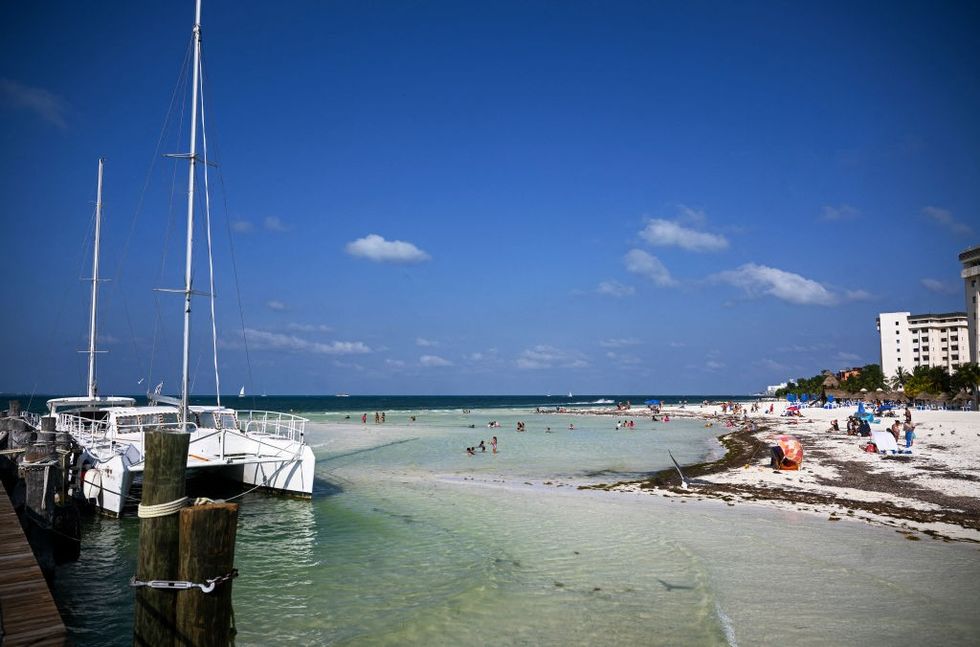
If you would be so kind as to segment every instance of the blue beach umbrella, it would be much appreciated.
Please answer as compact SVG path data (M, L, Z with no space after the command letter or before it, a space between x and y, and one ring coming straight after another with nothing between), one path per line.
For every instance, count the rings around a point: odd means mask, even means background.
M796 395L792 393L788 393L786 396L787 401L790 402L795 402L796 400Z

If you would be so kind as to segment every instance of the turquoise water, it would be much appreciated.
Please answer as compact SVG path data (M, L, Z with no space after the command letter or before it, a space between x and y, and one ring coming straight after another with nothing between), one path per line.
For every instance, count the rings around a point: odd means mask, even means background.
M416 409L389 412L386 425L360 424L359 413L317 412L308 439L316 447L318 486L312 503L251 494L242 501L236 560L242 576L233 584L239 645L312 644L369 645L527 645L924 644L975 644L980 628L973 606L980 590L980 554L975 546L929 540L911 542L892 530L846 521L830 523L823 517L711 502L684 502L648 495L576 490L579 483L610 482L665 467L667 447L684 463L720 453L711 431L694 421L638 422L635 431L615 431L616 418L533 414L524 409L494 408L470 413ZM82 562L60 569L57 590L77 644L128 644L131 639L132 595L126 585L135 559L137 522L95 519L85 530ZM467 456L463 449L497 434L501 453ZM517 420L527 421L527 433L514 432ZM502 427L490 431L485 423L496 419Z

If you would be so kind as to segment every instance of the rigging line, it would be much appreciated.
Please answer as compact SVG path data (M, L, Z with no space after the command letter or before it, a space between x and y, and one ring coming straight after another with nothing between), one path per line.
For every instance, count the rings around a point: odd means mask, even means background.
M174 213L174 198L176 190L176 176L178 168L178 159L172 160L170 190L168 196L167 216L163 242L161 249L160 266L157 278L157 283L162 285L167 259L167 252L174 227L175 218ZM177 139L183 131L184 120L186 115L186 103L183 99L187 94L189 60L193 47L193 38L191 38L182 64L177 86L173 95L171 110L176 101L177 95L181 95L179 115L177 122ZM165 337L162 311L158 293L154 292L154 299L156 314L151 352L150 369L148 376L148 388L152 387L153 377L153 369L158 339ZM160 149L158 145L154 160L158 158Z
M251 395L252 407L257 408L256 393L247 339L245 319L240 287L237 259L235 252L233 233L231 228L230 215L228 207L227 193L222 170L219 166L217 171L223 204L227 234L231 256L236 296L240 317L243 344L248 374L248 382ZM216 138L215 147L219 160L221 155L219 142L221 138ZM206 76L206 67L204 63L204 54L202 50L202 77Z
M216 398L217 405L221 406L221 396L219 371L215 307L215 290L214 269L212 249L212 240L209 185L207 133L205 118L204 83L203 74L200 74L200 105L201 127L204 160L203 169L205 213L208 253L210 288L210 304L212 335L212 341Z
M160 152L169 126L172 120L181 90L186 84L186 71L191 50L190 43L185 51L185 56L181 64L177 80L172 91L171 98L143 184L123 247L123 251L118 261L115 274L116 280L110 290L112 296L122 283L120 279L135 232L137 223L142 213L147 192L160 156ZM125 292L120 291L135 356L142 372L143 372L144 361L139 350ZM152 376L159 320L159 304L156 308L158 317L155 323L148 371L145 376L149 382ZM181 111L178 126L179 131L184 117Z
M73 289L70 282L66 280L62 296L58 301L58 304L55 316L52 320L47 339L55 339L55 335L59 330L65 310L69 301L68 296ZM78 265L77 276L81 280L86 258L84 250L87 246L86 245L77 249L78 257ZM91 218L89 222L89 228L86 237L86 242L91 239L94 235L95 208L93 207ZM51 360L55 350L55 345L46 345L47 354ZM30 395L30 401L32 402L37 389L38 381L39 376L35 375L36 379L34 386ZM50 362L50 364L56 365L60 362ZM84 383L83 379L78 383Z

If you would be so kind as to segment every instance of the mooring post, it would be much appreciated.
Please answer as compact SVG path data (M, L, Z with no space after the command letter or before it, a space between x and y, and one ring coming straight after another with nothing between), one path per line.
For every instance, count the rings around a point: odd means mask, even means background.
M144 454L146 461L144 470L142 506L154 506L182 499L185 494L185 473L190 435L185 432L155 430L144 433ZM141 518L136 576L139 581L161 580L175 580L178 572L179 546L179 517L176 513L163 516ZM176 591L141 587L135 591L134 645L169 646L175 643L176 621Z
M233 644L232 625L232 581L238 513L238 505L230 503L212 503L185 508L180 513L180 563L177 579L197 583L205 583L215 578L220 578L211 592L205 593L197 587L178 592L177 608L178 644L196 647L225 646Z

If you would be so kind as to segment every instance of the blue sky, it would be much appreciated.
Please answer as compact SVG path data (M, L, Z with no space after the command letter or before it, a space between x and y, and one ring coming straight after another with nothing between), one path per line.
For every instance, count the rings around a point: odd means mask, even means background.
M793 377L878 361L877 312L963 310L957 252L980 242L980 43L980 8L974 3L847 3L346 2L234 3L207 1L203 12L208 137L221 171L211 173L222 390L276 393L741 393ZM186 108L167 114L172 97L183 107L186 85L179 82L193 16L193 3L43 2L0 4L0 174L7 312L0 325L0 391L77 393L84 390L88 287L97 158L106 157L101 323L100 390L138 393L141 379L178 389L181 300L152 290L182 285L185 170L157 154L186 151ZM206 300L195 301L192 367L196 393L213 393ZM206 290L205 247L197 245L195 286Z

